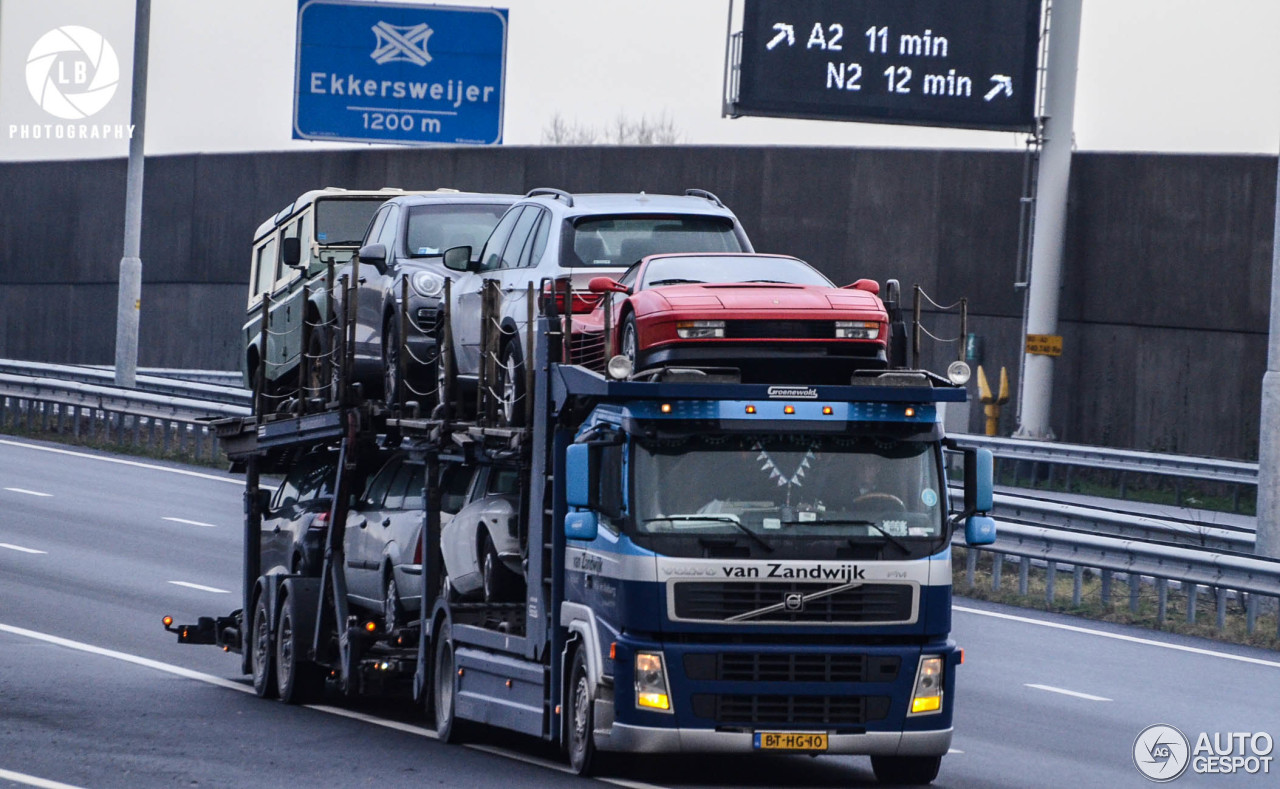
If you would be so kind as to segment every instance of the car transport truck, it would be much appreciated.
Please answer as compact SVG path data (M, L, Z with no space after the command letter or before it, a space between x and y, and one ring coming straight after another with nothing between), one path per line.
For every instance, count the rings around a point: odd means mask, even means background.
M246 473L243 606L230 615L165 626L186 643L210 643L238 653L259 694L297 703L325 694L399 693L422 704L442 741L462 740L478 724L519 732L560 745L576 773L590 773L613 753L861 754L869 756L876 776L887 784L931 782L951 744L962 652L951 638L952 544L993 542L991 455L957 446L942 433L941 407L965 399L964 386L930 372L905 368L905 343L891 343L888 368L854 371L846 384L743 383L731 368L632 369L626 357L613 358L604 374L572 362L571 315L557 314L557 301L531 287L523 427L499 425L492 385L501 338L493 328L481 342L490 351L475 403L456 403L448 368L441 371L442 403L429 414L396 410L340 385L338 400L220 423L226 454ZM420 535L408 576L419 582L420 611L390 623L381 608L355 604L347 593L347 512L360 494L351 483L361 459L381 447L405 452L423 500ZM279 472L319 446L339 455L323 535L323 561L315 573L263 571L261 523L268 497L260 475ZM503 561L521 577L504 595L459 590L448 576L441 501L456 494L457 479L502 477L505 506L493 507L473 488L470 498L513 547ZM886 298L893 334L906 332L893 281ZM963 504L953 508L947 474L963 473ZM362 533L382 528L361 518ZM444 330L464 316L443 316Z

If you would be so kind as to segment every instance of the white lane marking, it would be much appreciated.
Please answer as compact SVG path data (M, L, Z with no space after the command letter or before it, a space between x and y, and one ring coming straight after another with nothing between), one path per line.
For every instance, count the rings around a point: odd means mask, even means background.
M79 787L72 785L1 769L0 770L0 779L43 789L79 789Z
M966 753L962 750L951 748L948 750L948 754L963 754Z
M0 439L0 445L5 445L72 456L128 466L165 472L240 485L244 484L243 479L219 476L181 469L121 459L50 447L46 447L9 440Z
M1108 698L1046 685L1031 683L1023 683L1026 687L1087 700L1107 702L1113 700Z
M1149 639L1042 620L1032 618L953 605L953 611L961 612L1036 625L1040 626L1163 648L1178 651L1269 667L1280 668L1280 662L1176 644Z
M211 528L216 528L216 525L214 524L174 517L162 517L163 520L181 524Z
M157 661L0 623L0 632L13 634L153 669L174 675L249 694L255 693L252 686ZM304 705L308 708L324 713L368 723L428 738L439 738L435 730L377 718L354 711L322 705ZM467 745L471 748L498 756L564 772L571 772L567 766L484 745ZM602 778L601 781L635 789L663 789L663 787L620 779ZM50 785L52 789L63 789L63 785Z
M180 581L169 581L169 583L176 585L201 591L219 594L230 594L230 591L208 586L192 583Z
M28 548L23 547L6 543L0 543L0 548L31 554L47 554L46 551Z
M252 694L253 687L211 675L156 661L63 638L0 623L0 631L88 653L110 658L229 689Z
M52 497L52 494L13 487L5 487L4 490L17 493L39 497Z

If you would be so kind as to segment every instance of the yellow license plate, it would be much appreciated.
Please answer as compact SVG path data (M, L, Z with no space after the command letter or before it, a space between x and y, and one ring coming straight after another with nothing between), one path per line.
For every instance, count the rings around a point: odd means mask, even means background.
M755 732L754 737L754 749L765 750L819 752L828 750L828 735L824 732Z

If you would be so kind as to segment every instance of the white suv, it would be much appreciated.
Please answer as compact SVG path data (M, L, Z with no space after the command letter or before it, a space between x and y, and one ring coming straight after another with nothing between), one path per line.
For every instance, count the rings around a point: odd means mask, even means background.
M498 380L495 387L501 396L501 417L510 424L519 423L522 409L516 405L524 396L524 358L529 310L527 295L530 285L540 297L544 283L548 283L562 294L567 280L572 290L570 312L591 312L597 297L586 287L591 277L616 276L643 257L660 253L691 252L754 252L749 239L732 211L708 191L689 189L684 196L637 194L571 194L557 189L534 189L505 212L476 260L468 246L446 251L445 266L462 274L453 281L451 304L454 359L459 380L474 388L481 364L480 299L485 280L496 280L503 296L499 316L502 338L498 351Z

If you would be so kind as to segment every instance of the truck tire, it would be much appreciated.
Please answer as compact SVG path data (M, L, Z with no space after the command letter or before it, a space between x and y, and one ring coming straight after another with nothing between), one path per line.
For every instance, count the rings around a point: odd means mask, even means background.
M297 625L303 618L295 608L296 595L289 595L285 600L280 613L276 638L276 674L280 701L290 704L304 704L313 701L322 694L324 678L319 666L303 657L309 637Z
M437 634L435 642L435 657L433 669L435 725L439 741L445 743L457 743L462 741L465 727L462 721L457 720L455 708L457 689L457 674L453 643L444 630L445 625Z
M941 756L927 757L871 756L871 762L875 776L880 783L892 785L925 785L930 783L936 778L940 768Z
M568 694L567 745L568 758L572 771L581 776L590 776L599 761L594 744L593 700L583 647L579 647L574 653L569 681L566 686Z
M253 617L250 627L250 664L255 694L261 698L273 698L277 695L276 675L274 664L270 621L264 596L259 596L255 605Z

